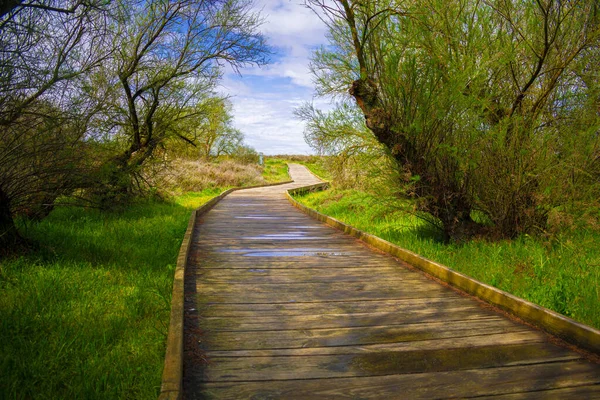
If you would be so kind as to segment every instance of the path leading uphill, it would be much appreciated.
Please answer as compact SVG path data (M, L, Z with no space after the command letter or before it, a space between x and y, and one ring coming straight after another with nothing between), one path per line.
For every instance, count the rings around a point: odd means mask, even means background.
M184 361L184 391L186 399L382 399L459 398L489 396L500 399L545 398L600 398L600 366L587 361L579 354L548 342L546 334L514 322L410 269L392 257L374 251L355 239L308 217L289 204L284 195L285 190L318 182L303 166L290 165L293 184L237 191L227 196L208 213L198 217L186 277L186 340L188 345Z

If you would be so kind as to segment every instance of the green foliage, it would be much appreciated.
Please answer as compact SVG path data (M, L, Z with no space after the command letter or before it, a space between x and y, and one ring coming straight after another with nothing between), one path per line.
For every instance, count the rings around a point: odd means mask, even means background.
M23 256L0 261L0 352L0 397L19 399L81 398L94 399L155 399L159 391L170 312L170 301L173 275L179 248L192 210L222 190L214 189L199 193L189 193L172 203L144 202L121 212L113 212L76 208L57 208L41 223L21 225L24 235L37 243L38 248Z
M288 173L288 167L286 161L282 159L278 158L272 158L268 157L264 159L264 164L263 168L262 175L266 182L271 183L283 182L291 179Z
M167 143L165 151L170 157L184 157L192 159L200 158L208 161L226 155L235 156L243 146L244 134L233 126L233 111L231 102L227 99L212 94L198 102L194 106L185 108L180 119L176 123L173 130L173 135L167 139Z
M311 104L306 104L294 111L298 117L306 122L305 131L305 141L320 154L329 156L319 159L318 163L312 163L311 167L321 165L321 169L337 187L345 187L368 188L376 190L396 185L398 180L395 174L397 167L392 159L365 124L364 117L357 108L347 103L338 103L334 109L328 113L315 109Z
M600 232L589 227L580 226L567 233L562 233L551 241L524 235L514 240L491 241L477 240L462 244L443 244L439 231L432 230L431 226L416 216L403 211L405 200L382 202L380 197L356 190L336 190L308 194L298 198L302 203L319 211L368 232L481 281L600 329L600 249L597 245L600 241Z
M258 152L253 148L247 145L244 145L240 143L235 148L234 152L230 156L235 160L243 164L250 165L250 164L257 165L259 162L260 157Z
M252 152L243 146L243 134L232 126L231 110L226 100L213 93L225 64L236 70L245 65L260 65L266 63L269 49L260 31L261 19L248 2L236 0L212 2L180 0L164 1L93 1L65 1L50 5L40 2L23 5L18 2L3 7L0 17L0 143L0 253L5 253L19 238L13 222L16 215L45 216L59 196L73 194L104 208L113 208L131 201L133 197L152 193L144 179L145 167L165 161L165 149L176 139L202 148L205 157L239 153L244 160L253 158Z
M538 1L446 2L435 0L403 2L342 0L328 6L318 0L306 0L310 6L319 8L329 19L331 46L320 49L314 56L312 68L318 84L318 93L348 100L348 92L364 117L364 124L397 162L400 180L396 184L405 194L418 199L418 208L430 215L430 220L441 228L448 239L459 241L480 235L514 238L524 233L538 233L545 230L549 212L554 208L598 197L599 155L598 73L593 67L600 55L600 35L597 6L592 2L579 1L569 2ZM340 149L369 148L369 138L359 136L354 115L341 115L339 107L327 116L314 112L307 112L309 142L318 150L325 143L340 155ZM472 219L473 211L483 213L490 224L483 226Z
M132 2L124 0L117 6L118 18L112 21L110 38L117 48L103 66L97 69L94 79L105 86L99 89L106 94L107 102L102 112L99 127L108 137L123 136L128 146L109 161L121 172L131 176L130 186L120 187L121 179L104 181L101 186L109 193L133 192L145 183L140 179L142 167L156 156L158 151L176 137L198 147L200 156L208 158L237 151L243 139L242 133L231 126L231 117L227 101L215 95L213 91L220 77L223 65L227 64L236 69L244 65L265 63L268 50L264 38L258 29L261 22L259 16L252 11L248 4L238 0L223 2L190 2L186 0L162 2Z

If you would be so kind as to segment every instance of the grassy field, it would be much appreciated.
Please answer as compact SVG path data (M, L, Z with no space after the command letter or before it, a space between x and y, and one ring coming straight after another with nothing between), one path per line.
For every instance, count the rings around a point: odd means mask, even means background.
M578 229L558 237L550 242L546 242L541 239L525 236L513 241L501 241L497 242L475 241L462 245L446 245L441 243L438 234L422 221L403 212L394 211L394 207L368 194L354 190L338 190L334 189L299 197L301 202L319 211L398 245L491 285L600 329L600 237L600 233L589 229Z
M265 163L262 175L265 180L269 183L274 183L286 181L290 180L286 160L279 158L265 158Z
M38 245L29 255L0 261L0 398L21 399L155 399L159 391L170 311L170 299L177 254L192 210L220 192L220 188L196 193L188 193L169 203L150 202L134 205L125 211L108 213L96 210L76 208L59 208L40 223L21 226L23 234Z

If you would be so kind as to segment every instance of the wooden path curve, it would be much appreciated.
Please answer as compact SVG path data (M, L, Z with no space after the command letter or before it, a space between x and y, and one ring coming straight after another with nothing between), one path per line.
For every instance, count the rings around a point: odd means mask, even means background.
M293 184L236 191L226 197L209 212L198 217L186 273L185 314L184 397L190 399L393 399L492 397L498 399L549 398L600 399L600 366L584 359L581 354L549 342L546 334L512 321L478 302L433 281L390 256L375 251L358 241L305 215L289 204L285 197L285 190L318 182L303 166L290 165Z

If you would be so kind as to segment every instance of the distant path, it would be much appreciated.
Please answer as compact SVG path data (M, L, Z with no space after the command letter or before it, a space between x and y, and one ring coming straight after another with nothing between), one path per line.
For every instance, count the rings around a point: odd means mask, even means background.
M583 360L579 354L547 342L546 335L510 320L459 294L430 280L391 257L372 250L353 238L313 220L290 205L284 195L285 190L318 182L303 166L290 165L293 184L237 191L228 196L198 221L186 278L186 339L191 349L200 341L202 352L186 352L184 388L186 399L402 399L492 396L498 399L544 398L573 399L600 398L600 366Z

